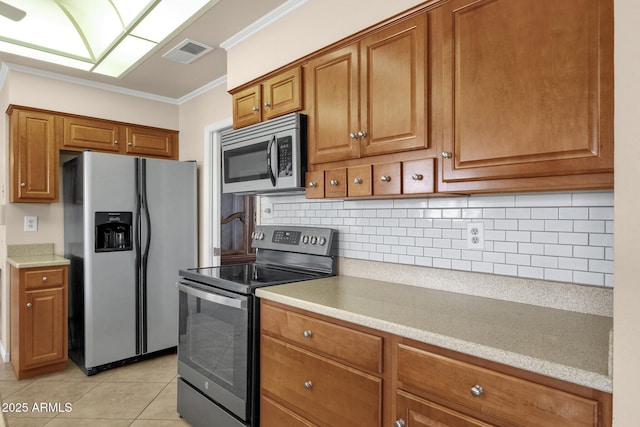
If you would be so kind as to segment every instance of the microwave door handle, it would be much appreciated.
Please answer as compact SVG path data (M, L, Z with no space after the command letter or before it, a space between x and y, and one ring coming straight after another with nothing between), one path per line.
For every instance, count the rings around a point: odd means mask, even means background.
M274 134L272 138L272 139L268 145L267 152L267 161L268 171L269 177L273 187L276 187L276 177L273 170L272 161L272 153L273 147L276 143L276 138Z

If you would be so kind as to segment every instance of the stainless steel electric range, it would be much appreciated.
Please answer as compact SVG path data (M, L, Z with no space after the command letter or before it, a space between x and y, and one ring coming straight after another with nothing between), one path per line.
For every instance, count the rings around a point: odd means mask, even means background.
M252 236L252 247L256 248L256 261L252 263L180 270L179 291L178 396L178 413L193 426L237 427L242 426L258 427L259 423L259 306L254 290L261 287L321 278L335 275L336 263L335 259L336 231L328 228L265 225L257 226Z

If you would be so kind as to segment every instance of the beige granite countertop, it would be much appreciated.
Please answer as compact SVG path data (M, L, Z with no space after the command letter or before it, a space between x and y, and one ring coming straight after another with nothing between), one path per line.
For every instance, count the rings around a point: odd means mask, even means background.
M258 289L256 296L423 342L604 391L612 393L612 379L609 370L610 332L614 323L611 317L583 313L421 287L348 276L337 276L329 278L274 286Z
M35 244L13 245L8 245L7 250L7 262L17 268L23 268L46 267L51 266L66 265L71 264L69 260L63 257L54 254L54 246L51 242L44 244Z

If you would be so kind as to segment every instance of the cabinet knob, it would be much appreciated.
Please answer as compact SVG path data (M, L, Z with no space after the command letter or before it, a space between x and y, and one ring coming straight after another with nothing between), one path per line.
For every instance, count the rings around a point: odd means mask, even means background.
M309 187L314 188L318 186L317 182L309 182Z
M129 146L133 146L133 143L132 142L128 142L127 145Z
M306 330L303 332L303 336L306 338L311 338L312 336L313 335L311 330Z
M310 390L311 389L313 385L311 381L306 381L304 384L304 388L308 390Z
M412 180L416 181L420 181L423 180L423 175L421 174L417 174L417 173L412 175Z
M386 175L384 175L380 177L380 180L384 182L389 182L391 181L391 177Z
M252 108L253 113L254 112L260 111L259 110L259 108L255 106Z
M337 180L331 180L330 183L331 186L338 186L338 184L339 184Z
M401 419L396 420L394 424L395 427L403 427L405 426L405 422L404 420L400 418Z
M33 307L32 306L32 302L31 304L30 302L25 305L29 308Z
M119 143L118 139L117 141L116 139L114 142L115 145L118 145Z
M264 107L268 108L272 106L271 105L269 102L265 102L264 105Z
M42 280L43 282L47 282L48 281L48 277L47 276L43 276Z
M482 395L484 391L482 386L476 384L470 389L471 393L474 397L478 397Z
M357 135L359 138L363 138L367 136L367 135L366 131L359 131Z
M451 152L443 151L442 153L442 157L446 159L448 159L452 157L452 153Z
M25 186L26 188L26 183L25 182L21 182L20 185L20 187L24 188Z
M363 179L362 178L358 178L358 177L354 179L354 184L361 184L363 183Z
M354 133L350 133L349 135L351 139L356 139L358 138L358 134Z

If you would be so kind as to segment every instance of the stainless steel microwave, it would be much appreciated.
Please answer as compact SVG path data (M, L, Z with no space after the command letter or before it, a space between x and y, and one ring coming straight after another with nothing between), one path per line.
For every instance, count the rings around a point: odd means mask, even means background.
M240 129L223 131L221 135L222 159L222 193L259 194L272 192L295 191L304 190L304 176L306 169L306 116L298 113L292 113Z

